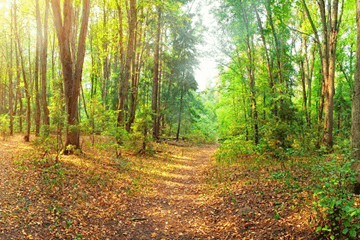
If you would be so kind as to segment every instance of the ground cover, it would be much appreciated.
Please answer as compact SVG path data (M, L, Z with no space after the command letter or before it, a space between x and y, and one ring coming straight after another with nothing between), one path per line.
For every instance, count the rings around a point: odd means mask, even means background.
M218 145L208 145L170 144L162 143L152 145L152 153L146 156L136 154L130 149L122 149L120 158L108 138L99 137L92 143L89 138L82 138L83 151L80 155L60 156L57 162L54 154L45 154L38 145L23 142L22 136L14 136L0 143L0 239L313 239L317 237L327 238L327 235L316 235L316 228L320 225L318 213L314 207L313 179L311 170L300 166L311 166L308 158L295 158L290 161L282 162L269 156L243 155L233 164L221 164L213 158Z

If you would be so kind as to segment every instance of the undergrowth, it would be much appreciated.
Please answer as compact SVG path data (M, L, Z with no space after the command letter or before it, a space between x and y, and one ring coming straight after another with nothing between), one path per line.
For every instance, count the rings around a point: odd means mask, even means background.
M335 146L336 153L330 154L323 147L314 154L294 148L286 149L279 148L269 153L256 151L249 143L239 139L233 139L224 142L215 155L216 162L211 175L208 181L216 186L223 185L228 186L229 182L242 182L259 188L260 193L261 184L257 186L258 182L264 183L270 179L275 188L280 189L280 185L284 187L286 192L292 197L287 204L295 210L292 200L300 201L302 207L308 208L309 212L313 212L315 215L310 217L310 224L320 239L357 239L360 235L360 200L358 196L353 193L353 187L356 183L355 174L351 166L353 162L349 156L347 145L341 146ZM280 215L277 211L274 219L279 219Z

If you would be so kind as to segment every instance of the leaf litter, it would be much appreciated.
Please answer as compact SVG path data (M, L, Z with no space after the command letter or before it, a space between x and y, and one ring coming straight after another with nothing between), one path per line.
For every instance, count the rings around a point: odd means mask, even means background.
M84 144L82 155L62 156L58 164L50 158L42 159L43 155L32 145L24 142L19 134L0 143L0 239L311 239L315 238L314 229L311 224L313 214L306 204L306 191L294 195L289 193L282 182L269 178L269 171L251 171L235 166L226 166L217 164L212 157L217 145L192 146L187 144L175 145L159 144L153 145L156 153L152 156L138 156L124 150L121 160L116 158L116 153L109 148L92 147L91 144ZM97 139L101 143L107 139ZM85 138L84 142L92 142Z

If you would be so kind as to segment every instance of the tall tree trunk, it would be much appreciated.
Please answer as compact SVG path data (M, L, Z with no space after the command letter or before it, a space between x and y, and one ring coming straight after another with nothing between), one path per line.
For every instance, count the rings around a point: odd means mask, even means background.
M330 32L329 35L329 54L328 77L327 81L325 85L326 89L325 99L326 97L325 106L325 123L324 138L326 145L330 148L332 148L333 144L332 131L333 133L333 118L334 104L335 86L334 81L335 83L335 74L336 56L336 52L337 42L338 36L339 26L341 22L341 18L342 17L338 18L338 10L339 0L333 0L333 8L331 11Z
M360 0L356 1L357 37L356 65L354 83L354 89L352 103L352 113L351 136L351 140L352 158L358 161L352 165L353 168L357 173L356 177L357 183L355 186L355 193L359 194L360 182L360 177L359 173L360 167Z
M246 30L245 42L246 42L247 53L249 64L248 62L247 67L250 89L250 95L252 107L252 113L254 133L254 141L255 145L258 145L259 141L258 115L256 98L255 87L255 77L254 48L253 36L250 36L249 21L247 15L246 9L245 9L241 0L240 0L240 4L242 12L242 18L243 18Z
M306 74L304 65L304 61L302 59L300 62L300 70L301 76L302 90L304 109L305 113L305 117L307 124L309 121L308 110L307 106L307 102L306 85Z
M40 130L40 123L41 115L40 102L39 81L39 60L40 50L42 43L42 38L41 27L42 29L40 17L39 0L36 0L36 12L37 32L36 48L35 67L34 75L35 87L35 102L36 106L35 117L35 132L36 136L39 136Z
M118 127L123 127L124 125L124 119L125 113L124 115L126 96L128 91L128 87L131 71L131 67L134 48L134 43L135 39L134 34L135 36L135 31L137 15L136 8L136 0L130 0L130 9L129 24L128 31L129 29L128 45L127 43L128 48L127 53L124 73L121 80L119 87L119 97L118 110L117 123ZM118 139L118 142L121 142L121 139Z
M105 34L103 37L103 48L104 56L102 60L103 64L103 69L101 89L101 96L103 103L104 101L105 106L107 106L107 102L108 86L110 75L111 70L110 68L111 64L111 60L109 58L109 49L108 51L109 45L108 34L105 30ZM103 29L107 29L108 28L107 23L106 2L106 1L103 1L104 6L103 7Z
M183 99L184 91L182 88L181 92L180 103L180 107L178 121L178 125L176 135L176 141L180 140L179 139L181 125L182 117L183 103Z
M157 109L157 131L158 139L159 139L161 132L160 126L161 120L161 100L162 82L162 62L160 57L159 62L159 70L158 85L158 89ZM160 55L161 53L161 47L160 49Z
M255 4L253 4L253 6L255 10L257 21L260 32L261 38L263 43L266 60L267 64L267 68L269 79L269 85L271 92L271 98L273 98L275 97L274 78L272 72L273 69L272 68L270 58L268 51L268 49L265 37L264 30L262 26L261 18L260 17L257 8ZM276 118L277 116L277 106L276 101L270 100L272 101L271 105L273 106L273 113Z
M159 114L158 110L158 106L159 84L159 63L160 59L159 55L160 43L161 21L161 10L159 5L158 10L158 16L157 29L155 46L154 57L153 81L152 90L152 101L153 123L153 138L157 140L159 137L159 129L158 114Z
M126 127L127 132L131 132L131 127L135 120L136 111L138 98L138 87L140 75L141 59L141 53L139 47L140 49L142 38L142 30L143 32L142 22L138 22L136 24L134 47L133 58L132 79L131 84L130 101L130 105L129 118ZM141 9L141 16L143 12L143 9ZM137 34L138 28L139 30L139 35ZM139 27L139 23L140 23L140 27Z
M46 1L45 15L44 18L44 26L43 30L44 34L42 38L41 51L40 61L41 69L41 103L43 111L43 124L47 126L50 125L49 111L48 107L47 98L47 61L48 39L48 25L49 5L49 1Z
M308 91L307 89L308 101L308 116L309 116L308 120L309 120L307 124L309 128L311 125L311 117L312 115L311 110L312 102L311 104L312 92L312 82L314 70L315 62L315 49L316 47L314 45L311 55L311 67L309 70L309 73L307 79ZM307 64L309 69L310 62L308 62ZM316 44L315 42L314 44Z
M351 136L351 140L352 158L360 161L360 0L356 1L357 24L357 44L356 61L356 65L354 83L354 87L352 103L352 113Z
M25 135L24 138L27 143L30 139L31 121L31 104L30 100L31 100L30 88L25 69L25 65L23 57L20 38L17 23L17 6L15 2L14 7L14 21L16 40L16 44L18 53L17 62L18 68L21 64L21 69L24 85L25 91L25 95L27 102L26 113L27 126L27 130ZM20 64L19 66L18 56L20 59ZM20 80L20 79L21 78L17 79Z
M53 0L51 2L60 52L60 56L64 81L66 103L67 109L67 121L68 125L64 153L68 154L72 152L71 148L67 147L71 145L78 149L80 148L80 131L77 125L78 123L78 101L80 90L85 52L85 45L89 19L90 7L90 0L83 0L83 3L81 27L76 52L74 49L72 39L76 38L72 35L76 32L74 29L74 12L73 5L71 0L65 0L63 8L63 18L61 13L60 0Z
M268 0L266 7L268 18L271 28L273 37L274 37L276 51L276 59L278 67L278 73L279 83L281 84L283 83L282 64L281 57L282 51L280 42L277 35L273 21L272 14L272 12L270 8L270 0Z
M324 134L323 138L326 145L330 150L333 145L332 130L333 132L333 118L334 102L333 100L335 92L334 84L335 78L336 50L339 29L342 17L344 5L344 0L341 2L342 9L339 15L339 0L333 0L327 3L323 0L318 0L318 2L320 13L320 17L322 28L322 37L321 41L307 6L305 0L302 0L307 15L314 32L316 41L318 42L320 58L321 58L321 72L323 81L322 92L324 99L324 105L320 102L319 120L321 120L322 114L322 108L323 106L325 111L324 126ZM325 13L327 9L329 13Z
M122 3L118 1L120 0L116 0L118 13L119 15L119 44L120 62L120 70L121 68L120 75L120 79L123 79L124 60L124 46L123 40L124 36L123 31L123 23L122 25L123 14L121 4Z
M11 27L11 34L10 39L9 56L8 69L9 81L9 92L8 90L9 96L9 108L10 126L10 134L12 137L13 133L13 119L14 121L13 114L13 100L14 96L13 87L13 52L12 54L13 48L13 9L11 6L11 23L10 21Z

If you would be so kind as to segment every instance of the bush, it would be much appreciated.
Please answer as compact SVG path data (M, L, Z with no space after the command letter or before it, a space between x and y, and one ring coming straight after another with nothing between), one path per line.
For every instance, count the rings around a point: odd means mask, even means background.
M344 163L334 160L326 162L318 167L318 180L322 183L316 187L314 195L316 199L315 206L315 210L317 211L319 219L319 225L317 228L317 233L319 233L321 237L330 237L330 239L354 239L358 236L357 232L360 228L360 209L355 206L355 198L353 192L352 194L354 184L356 183L355 174L351 166L353 162L349 161Z
M240 155L245 154L251 154L253 151L253 145L252 141L248 141L244 140L242 136L237 136L239 137L234 137L228 140L225 140L223 144L221 144L220 148L216 151L215 156L218 162L226 162L228 163L235 162Z
M9 134L10 122L10 118L7 114L4 114L0 115L0 133L3 138L4 141L6 136L7 135Z

